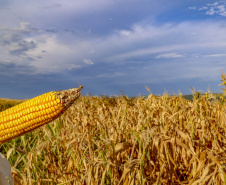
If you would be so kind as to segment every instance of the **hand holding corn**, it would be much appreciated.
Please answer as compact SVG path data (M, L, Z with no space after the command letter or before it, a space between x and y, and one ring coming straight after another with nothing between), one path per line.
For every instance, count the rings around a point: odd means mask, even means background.
M0 144L31 131L39 127L52 121L60 116L64 112L73 104L76 99L78 99L81 94L80 90L84 87L81 85L80 87L62 91L53 91L39 96L29 100L2 112L0 112Z

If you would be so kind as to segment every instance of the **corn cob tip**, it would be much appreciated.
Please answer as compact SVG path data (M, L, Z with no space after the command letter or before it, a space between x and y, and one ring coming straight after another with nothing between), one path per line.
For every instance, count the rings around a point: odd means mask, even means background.
M56 92L56 98L59 98L61 102L64 106L65 109L66 107L66 109L70 107L74 102L74 101L80 97L81 93L82 92L80 92L83 87L81 84L78 88L74 88L66 90Z

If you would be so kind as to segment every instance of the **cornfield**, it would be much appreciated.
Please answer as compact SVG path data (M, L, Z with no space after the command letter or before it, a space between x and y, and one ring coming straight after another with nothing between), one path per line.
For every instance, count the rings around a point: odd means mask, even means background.
M131 98L124 96L111 97L83 96L74 104L58 119L30 133L2 144L0 148L10 162L15 183L19 185L30 185L34 184L41 185L109 185L163 184L213 184L226 185L226 115L225 98L211 93L194 93L192 101L184 99L182 95L176 96L170 96L166 93L160 97L151 94L147 97L141 97ZM226 75L222 74L222 79L225 80Z

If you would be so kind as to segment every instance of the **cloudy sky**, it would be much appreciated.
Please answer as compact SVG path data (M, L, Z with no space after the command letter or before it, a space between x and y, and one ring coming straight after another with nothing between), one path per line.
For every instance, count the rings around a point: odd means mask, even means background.
M226 72L226 1L206 0L110 0L41 0L37 1L23 0L9 0L0 2L0 97L9 98L30 98L52 90L61 90L76 87L80 84L84 85L83 94L104 95L119 95L123 93L129 96L146 95L150 93L144 87L149 86L153 94L162 94L166 91L171 94L180 91L184 94L190 94L191 87L206 93L209 87L212 92L220 92L221 69Z

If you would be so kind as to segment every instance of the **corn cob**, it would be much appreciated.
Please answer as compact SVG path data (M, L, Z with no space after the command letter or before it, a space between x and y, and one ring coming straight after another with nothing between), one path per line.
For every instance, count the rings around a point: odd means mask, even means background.
M79 98L81 92L80 92L83 87L82 85L78 88L73 88L68 90L60 91L54 91L41 95L15 106L0 113L0 144L31 131L39 127L52 121L57 118L68 108L73 104L75 100Z

